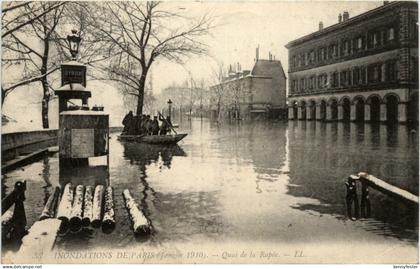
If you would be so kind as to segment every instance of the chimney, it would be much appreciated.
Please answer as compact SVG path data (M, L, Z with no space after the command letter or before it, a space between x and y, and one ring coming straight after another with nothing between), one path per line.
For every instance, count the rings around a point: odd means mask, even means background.
M256 61L260 60L259 59L259 44L258 47L256 49Z
M271 52L269 52L269 61L273 60L271 58Z
M349 21L349 12L348 11L344 11L343 14L343 22L347 21L348 19Z
M324 26L323 27L323 23L321 20L319 23L319 31L323 30Z
M342 17L341 13L339 13L338 18L339 23L343 22L342 21Z

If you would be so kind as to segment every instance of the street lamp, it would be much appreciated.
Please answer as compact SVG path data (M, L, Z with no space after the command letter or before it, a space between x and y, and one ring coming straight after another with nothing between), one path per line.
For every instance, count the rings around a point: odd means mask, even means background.
M170 112L168 112L170 119L171 117L171 110L173 101L172 103L171 99L169 99L167 103L168 105L168 111Z
M67 38L69 45L70 52L72 56L72 59L75 60L79 50L79 47L81 39L80 35L76 32L78 31L73 29L72 32L72 34L67 36Z

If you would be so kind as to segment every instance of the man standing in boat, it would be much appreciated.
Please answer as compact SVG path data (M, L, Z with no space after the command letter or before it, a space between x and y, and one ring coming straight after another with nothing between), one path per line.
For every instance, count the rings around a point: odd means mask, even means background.
M152 121L149 114L148 116L147 114L145 121L145 128L146 132L145 134L147 135L151 135L152 133Z
M130 111L129 112L124 118L122 122L122 123L124 127L122 133L127 135L132 127L133 123L133 113L134 112Z
M166 117L166 120L159 112L159 120L162 121L161 127L160 130L160 135L166 135L169 130L170 133L171 123L170 116Z
M154 118L151 124L152 134L153 135L158 135L159 133L159 123L157 117L158 116L154 116Z

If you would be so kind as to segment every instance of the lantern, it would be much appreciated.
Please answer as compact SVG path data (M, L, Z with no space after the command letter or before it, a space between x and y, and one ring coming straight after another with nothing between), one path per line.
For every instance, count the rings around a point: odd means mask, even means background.
M75 60L79 50L79 47L81 39L76 30L72 29L72 34L67 36L67 38L69 45L69 49L72 56L73 60Z

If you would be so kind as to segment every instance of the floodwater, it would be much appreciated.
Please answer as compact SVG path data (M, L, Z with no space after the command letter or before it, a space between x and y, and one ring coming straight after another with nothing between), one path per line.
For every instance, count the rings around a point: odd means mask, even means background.
M188 132L188 136L176 146L156 146L118 141L116 133L111 135L110 145L109 170L103 165L105 158L92 161L90 167L59 170L58 156L54 155L5 175L3 181L6 192L10 191L17 180L26 179L28 187L25 202L28 226L37 220L48 197L56 185L62 186L70 181L76 184L110 184L114 189L116 229L108 235L99 229L87 228L76 234L71 233L59 237L56 243L57 248L67 251L101 249L129 249L138 247L189 246L198 249L209 244L214 247L229 246L271 246L269 250L286 245L303 246L306 252L307 262L333 262L341 247L348 248L348 255L341 257L344 261L363 262L374 262L399 257L401 262L417 261L418 221L418 210L394 200L374 190L370 189L371 217L352 221L346 217L345 193L344 182L349 175L364 171L406 190L418 195L419 172L418 134L413 132L406 126L308 122L301 121L254 123L217 124L204 119L194 119L180 123L179 132ZM122 196L123 189L129 189L152 224L154 232L149 238L134 237ZM206 260L187 260L183 262L200 262L220 258L222 262L241 262L228 254L209 250ZM286 259L290 255L282 251L284 259L264 260L259 262L285 261L290 262L303 262ZM375 259L366 257L375 247L380 249ZM314 249L329 247L325 253Z

